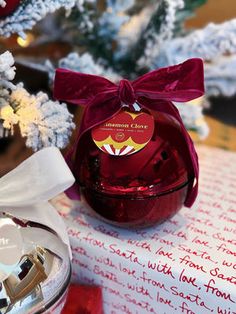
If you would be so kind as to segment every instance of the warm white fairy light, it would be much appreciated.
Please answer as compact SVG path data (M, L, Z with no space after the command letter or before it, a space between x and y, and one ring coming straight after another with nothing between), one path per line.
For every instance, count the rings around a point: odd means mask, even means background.
M29 33L27 33L25 37L26 38L23 38L19 36L17 38L17 42L19 46L23 47L27 47L34 41L34 37L33 34Z

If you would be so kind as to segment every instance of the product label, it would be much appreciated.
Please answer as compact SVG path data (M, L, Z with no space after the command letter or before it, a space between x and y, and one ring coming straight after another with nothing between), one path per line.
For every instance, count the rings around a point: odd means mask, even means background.
M97 127L92 130L92 136L93 140L98 147L100 149L104 152L113 155L120 156L129 155L139 151L146 146L151 139L154 131L154 119L152 115L148 113L144 112L130 112L126 110L121 110L118 114Z
M0 280L3 280L3 276L4 277L11 273L12 269L19 261L22 255L23 251L23 242L21 234L17 226L9 219L0 219Z

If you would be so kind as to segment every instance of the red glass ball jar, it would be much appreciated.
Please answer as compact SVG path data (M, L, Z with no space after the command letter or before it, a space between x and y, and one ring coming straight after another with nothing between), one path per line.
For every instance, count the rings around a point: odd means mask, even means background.
M93 210L105 221L123 227L143 227L162 222L172 216L182 207L186 197L189 185L193 178L191 168L191 164L187 158L187 146L180 131L180 125L174 118L166 114L155 112L151 112L155 120L155 127L153 135L149 143L140 151L127 156L114 156L103 152L97 147L92 138L91 133L87 133L86 143L87 147L86 153L82 158L81 166L77 174L77 180L81 188L82 195ZM79 157L79 150L77 154Z

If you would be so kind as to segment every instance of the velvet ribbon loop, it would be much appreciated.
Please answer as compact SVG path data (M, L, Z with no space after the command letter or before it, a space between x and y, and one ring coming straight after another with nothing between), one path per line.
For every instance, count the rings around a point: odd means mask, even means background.
M146 74L131 82L125 79L121 80L118 85L102 77L70 71L65 69L57 69L54 84L54 96L56 99L66 101L73 104L85 106L85 110L77 140L74 150L79 150L83 155L83 135L92 128L102 123L116 114L124 104L130 106L137 102L139 106L148 109L159 111L170 115L176 119L180 125L182 134L188 148L188 152L192 167L191 171L195 179L189 190L184 204L189 207L192 205L197 195L198 189L199 168L197 155L191 139L183 124L182 120L177 109L171 101L186 102L204 95L204 86L203 63L201 59L195 58L188 60L181 64L155 70ZM73 153L70 161L73 169Z

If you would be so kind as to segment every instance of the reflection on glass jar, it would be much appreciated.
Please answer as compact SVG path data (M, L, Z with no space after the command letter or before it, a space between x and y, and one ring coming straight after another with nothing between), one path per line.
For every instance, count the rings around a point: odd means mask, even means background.
M155 127L153 135L151 139L143 149L131 155L125 156L113 156L100 150L95 144L89 131L84 139L87 149L83 157L78 149L77 153L77 160L81 159L81 166L74 170L77 181L81 187L82 193L86 201L99 216L106 221L113 224L124 227L143 227L162 222L172 216L183 206L190 184L193 180L193 173L190 160L188 158L187 145L181 132L181 127L177 120L170 116L159 112L152 112L155 122Z
M22 314L51 313L55 314L60 313L66 300L66 294L71 275L71 265L66 247L53 231L41 225L16 219L5 214L0 217L1 227L11 226L16 228L22 241L22 254L17 263L13 265L9 265L8 261L3 263L3 259L0 259L0 313ZM10 238L5 238L0 241L0 248L3 253L15 246ZM52 245L48 246L47 242L53 244L55 248L53 251L49 249ZM18 250L20 245L18 243Z

